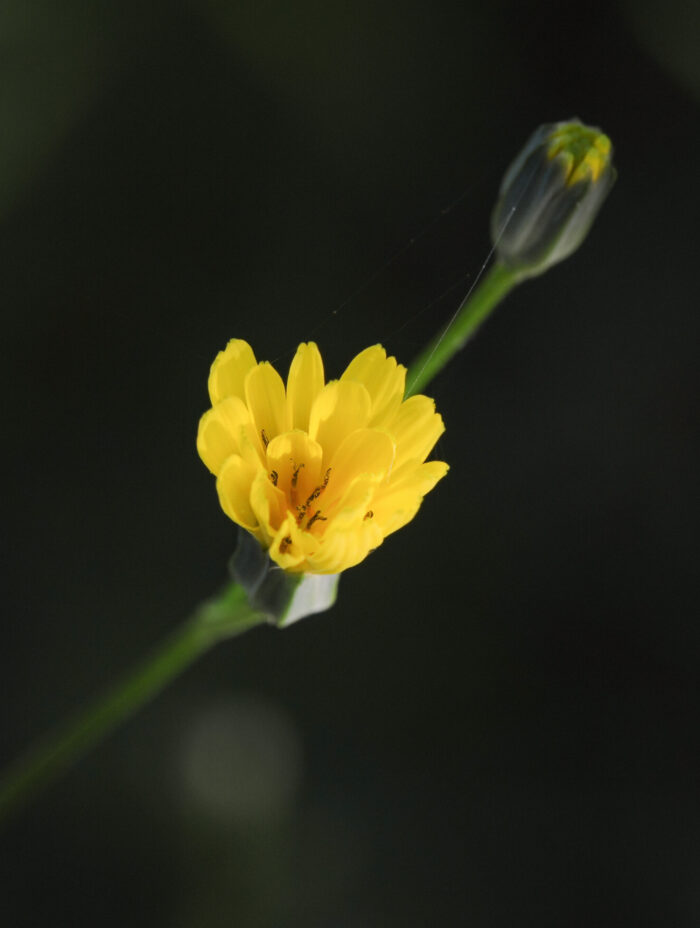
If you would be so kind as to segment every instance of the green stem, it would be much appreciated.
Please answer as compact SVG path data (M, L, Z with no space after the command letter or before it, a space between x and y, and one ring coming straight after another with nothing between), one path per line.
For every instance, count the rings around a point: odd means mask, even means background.
M37 791L51 782L120 724L158 694L165 686L217 642L227 637L232 637L266 621L266 616L252 609L242 588L232 583L218 598L202 605L190 619L161 644L149 657L121 682L106 692L85 710L38 743L3 772L0 782L0 822L19 809Z
M447 328L440 331L415 360L408 370L406 381L407 385L406 397L419 392L436 376L453 356L467 341L507 294L522 278L499 262L496 262L473 291L465 299Z
M188 621L154 651L152 655L123 680L73 719L39 742L0 775L0 823L11 813L17 810L37 791L48 784L156 695L173 679L222 638L237 635L250 628L268 621L268 616L252 607L242 587L232 583L218 598L201 606ZM438 333L409 369L407 376L407 396L417 393L440 371L519 280L519 276L497 262L459 308L448 328Z

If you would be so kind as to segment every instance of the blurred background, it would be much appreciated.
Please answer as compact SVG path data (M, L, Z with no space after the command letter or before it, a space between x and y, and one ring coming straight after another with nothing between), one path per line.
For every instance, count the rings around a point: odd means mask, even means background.
M364 928L379 926L696 926L700 923L699 630L695 613L698 431L698 188L700 84L698 8L679 0L619 0L599 7L523 2L199 0L142 4L129 0L5 0L0 9L0 258L3 467L2 762L125 671L224 581L236 531L219 509L213 480L196 455L194 440L212 357L235 335L285 371L299 340L317 339L332 377L362 348L379 340L404 363L446 322L487 256L489 215L503 171L538 124L577 116L611 135L620 177L588 240L573 258L515 291L470 346L430 386L448 428L436 451L452 468L413 524L342 578L337 607L282 632L263 628L213 651L1 833L1 925Z

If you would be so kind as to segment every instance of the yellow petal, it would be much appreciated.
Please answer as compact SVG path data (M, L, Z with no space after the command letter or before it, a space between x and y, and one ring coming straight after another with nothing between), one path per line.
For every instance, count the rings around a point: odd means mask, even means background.
M241 457L252 467L256 470L262 469L267 470L267 461L266 454L256 430L252 417L249 422L239 430L239 434L238 438Z
M265 545L269 547L278 530L289 514L285 496L271 481L268 474L264 471L258 471L253 479L250 490L250 504L265 539Z
M344 486L342 494L327 503L323 514L327 514L328 524L327 531L347 530L353 527L359 529L367 512L371 509L372 503L378 482L378 478L369 474L361 474Z
M229 396L203 415L200 421L197 438L197 449L202 460L213 474L218 475L225 460L232 454L240 454L240 446L239 437L241 429L251 423L250 415L243 401L238 396Z
M285 390L282 379L269 362L264 362L249 370L245 380L245 393L246 401L254 422L257 436L261 447L264 451L269 441L277 435L288 430Z
M366 520L356 530L348 531L330 531L326 533L317 551L313 554L308 555L309 570L315 573L338 573L361 562L368 554L382 543L381 529L370 520Z
M383 501L375 501L373 513L373 519L381 527L384 537L389 535L405 525L414 518L420 507L423 498L420 494L410 491L399 491L386 496Z
M306 552L304 543L303 534L296 524L295 520L291 513L281 525L272 541L269 551L269 557L284 570L295 572L306 567Z
M233 455L228 457L223 465L217 481L217 489L222 509L233 521L247 530L255 532L258 528L258 520L251 505L251 487L256 471L238 455Z
M291 429L302 429L308 431L310 413L313 402L324 386L324 372L322 359L316 343L310 342L300 344L290 366L287 384L287 401L289 413L289 421Z
M408 459L423 462L444 431L444 425L441 416L435 412L434 401L423 395L414 395L401 404L395 415L386 428L396 442L397 450L394 468L400 468Z
M425 495L449 472L449 466L443 461L430 461L414 466L408 465L402 469L403 473L387 487L387 490L395 490L416 489L421 495Z
M447 472L448 466L443 462L430 461L415 468L414 472L402 481L400 485L378 489L372 502L373 520L377 522L385 536L390 534L409 522L416 514L424 497Z
M345 436L350 432L367 426L371 412L371 401L368 391L362 384L349 381L334 381L324 387L313 403L310 416L309 431L310 437L322 446L324 453L324 462L330 462Z
M390 472L394 457L394 445L391 439L385 432L366 428L353 431L344 438L330 462L330 471L328 485L326 491L326 505L339 499L352 480L360 475L370 476L376 483Z
M257 364L254 354L248 343L240 339L231 339L224 350L218 353L211 367L208 385L210 398L213 406L229 396L236 396L243 399L245 395L244 386L246 375Z
M402 365L398 365L394 357L387 358L385 349L380 345L374 345L364 350L353 359L341 377L341 381L352 381L362 383L368 390L372 403L370 424L374 426L384 425L393 415L398 408L404 395L406 370Z

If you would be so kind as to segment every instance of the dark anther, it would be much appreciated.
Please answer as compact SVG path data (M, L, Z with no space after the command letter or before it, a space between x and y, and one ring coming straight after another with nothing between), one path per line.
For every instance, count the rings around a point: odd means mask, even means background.
M291 483L291 488L296 488L298 479L299 472L304 465L303 463L296 467L293 473Z
M318 510L309 520L305 529L309 530L317 520L326 521L327 519L321 515L320 510Z
M322 485L316 487L312 492L308 498L305 505L307 509L321 494L324 491L328 484L331 468L326 471Z

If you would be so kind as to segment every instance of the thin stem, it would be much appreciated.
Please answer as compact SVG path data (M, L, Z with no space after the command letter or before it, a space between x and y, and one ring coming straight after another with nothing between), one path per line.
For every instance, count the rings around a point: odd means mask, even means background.
M458 351L465 345L467 341L507 294L519 281L521 277L497 261L476 287L465 299L458 309L453 320L434 337L409 368L406 380L407 386L406 393L407 397L421 391L442 369L453 356Z
M205 604L128 676L74 718L41 741L6 769L0 777L0 823L11 813L17 810L37 791L48 784L160 692L173 679L222 638L233 636L268 620L266 615L252 607L243 588L232 583L219 597ZM481 281L465 299L446 329L437 334L409 369L407 377L407 396L418 392L437 374L483 322L520 278L497 261Z
M83 711L39 742L7 768L0 779L0 822L16 811L37 791L47 785L155 696L172 680L219 640L239 634L252 627L266 621L266 617L251 608L241 587L231 583L218 598L205 604L120 683L110 689Z

